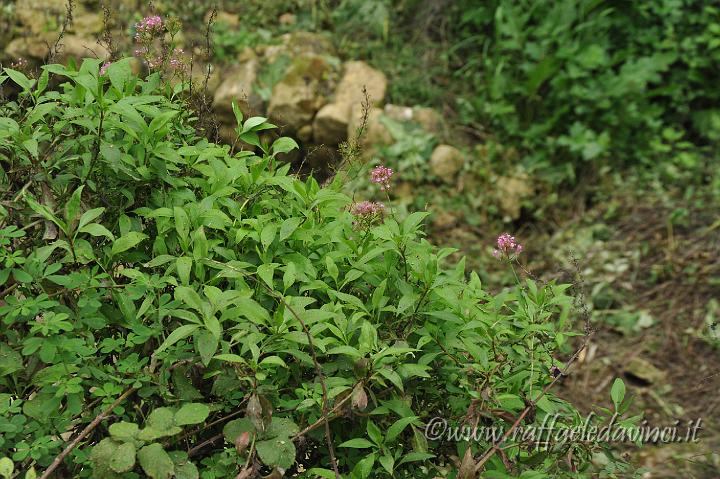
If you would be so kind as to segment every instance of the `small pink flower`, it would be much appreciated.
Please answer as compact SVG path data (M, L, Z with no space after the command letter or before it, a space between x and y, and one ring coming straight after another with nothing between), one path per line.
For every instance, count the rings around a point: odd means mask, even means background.
M517 242L515 238L507 233L502 233L497 239L497 248L493 252L493 256L499 259L502 258L514 258L523 251L523 246Z
M144 18L139 22L135 26L136 33L134 38L139 41L142 35L146 34L152 37L161 31L163 27L163 22L160 16L155 15L153 16L149 16Z
M386 191L390 189L390 180L393 174L393 170L384 166L380 165L371 170L371 181L380 185L380 189L383 191Z
M380 203L368 201L363 201L358 203L354 203L351 207L350 210L353 215L360 217L367 217L375 215L384 212L384 204Z
M184 50L181 48L175 48L172 56L169 60L169 66L173 69L177 70L181 70L185 65L184 54Z
M108 68L111 64L111 62L105 62L101 67L99 73L102 77L103 76L107 73Z
M386 207L382 203L367 201L363 201L361 202L351 204L348 208L351 214L355 217L355 221L353 221L353 226L358 229L367 228L377 221L382 219Z

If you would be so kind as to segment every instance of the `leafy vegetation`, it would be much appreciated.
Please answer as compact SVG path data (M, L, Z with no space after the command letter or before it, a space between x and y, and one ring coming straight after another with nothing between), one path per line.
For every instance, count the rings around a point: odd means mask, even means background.
M226 478L262 474L334 477L464 477L475 467L474 454L492 451L481 466L492 477L590 477L589 458L602 445L572 441L544 451L519 442L496 454L491 441L453 443L426 439L423 425L433 416L506 427L503 417L525 417L526 424L541 424L545 417L562 411L559 428L581 424L585 420L571 405L550 393L573 331L573 301L566 285L525 281L495 295L486 292L475 273L466 273L463 261L448 265L449 248L435 248L423 238L424 213L375 215L370 223L356 222L340 174L326 186L292 175L276 156L298 147L291 138L268 139L273 126L264 118L244 118L236 108L238 138L258 149L231 154L229 146L213 144L197 134L193 114L184 102L182 83L171 88L157 71L143 80L133 76L127 58L102 68L98 60L85 60L80 68L46 65L36 80L6 68L0 82L17 85L19 96L0 107L0 159L3 200L0 212L2 252L0 320L0 457L0 474L7 478L15 472L58 469L67 477ZM612 388L616 411L628 410L623 390ZM604 473L617 478L624 466L612 459ZM456 471L444 466L452 455L464 458ZM61 454L72 436L76 441Z

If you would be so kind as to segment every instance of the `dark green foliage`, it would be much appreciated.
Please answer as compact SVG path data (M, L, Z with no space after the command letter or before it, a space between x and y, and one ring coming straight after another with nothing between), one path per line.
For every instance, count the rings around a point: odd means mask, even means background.
M238 137L261 150L230 154L229 148L197 137L191 112L157 72L142 80L132 76L126 59L113 64L100 76L98 61L86 60L79 69L45 65L37 81L9 69L0 81L19 84L22 93L0 109L0 242L2 246L0 322L0 454L11 458L16 469L46 468L74 434L127 391L129 396L64 460L67 477L140 477L162 478L233 477L249 462L265 472L287 470L302 462L306 477L328 476L330 461L320 418L326 411L341 471L348 477L424 477L419 464L432 474L454 454L462 455L468 446L479 454L492 446L488 441L467 442L429 441L423 434L425 421L439 415L454 423L473 411L500 411L488 421L502 427L502 414L516 415L535 400L534 422L558 412L564 425L578 424L583 420L572 406L552 395L539 396L569 335L571 302L564 285L527 283L494 296L484 291L476 274L464 272L464 262L446 268L445 259L453 250L435 248L423 239L424 211L401 218L388 217L369 229L356 229L338 179L327 187L288 174L289 165L278 165L275 156L298 147L289 137L266 144L263 131L274 128L263 118L244 119L237 109ZM593 444L565 443L546 453L523 445L505 450L516 471L537 471L536 477L579 477L565 465L570 449L580 470L586 469ZM512 473L497 455L484 466L499 477ZM299 431L306 428L301 441L313 454L298 454ZM227 442L203 442L223 431ZM61 83L57 90L45 90L51 77ZM0 472L8 470L8 460L2 459ZM188 445L208 444L193 451Z

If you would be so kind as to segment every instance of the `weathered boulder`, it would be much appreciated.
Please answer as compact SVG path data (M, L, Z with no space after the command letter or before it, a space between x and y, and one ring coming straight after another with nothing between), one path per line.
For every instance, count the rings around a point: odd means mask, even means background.
M297 21L296 15L292 13L287 12L279 16L278 20L280 24L280 25L287 26L294 25Z
M463 153L455 147L449 145L441 144L436 147L431 154L430 163L430 169L432 173L443 181L449 183L453 182L456 175L462 167L465 161Z
M30 33L35 35L47 33L59 29L59 25L62 25L62 18L66 11L66 4L65 0L25 0L15 8L15 14L20 22L26 29Z
M48 35L39 36L32 37L19 37L10 41L5 48L5 52L8 57L12 59L42 59L46 57L48 53L48 45L50 41L55 41Z
M108 58L109 54L108 50L94 39L73 34L67 34L62 39L58 46L57 55L54 61L64 62L71 58L80 59L88 57L104 59ZM5 52L11 58L44 59L49 54L49 46L53 46L58 36L55 35L44 34L32 37L19 37L11 41L6 47Z
M306 54L294 59L283 79L274 86L268 108L268 115L281 126L285 128L287 133L296 133L307 125L311 125L315 115L325 102L325 79L331 67L324 56L313 54Z
M100 13L92 12L80 12L73 15L73 21L70 26L69 31L76 33L81 36L89 36L97 34L103 31L104 25L104 21L102 16Z
M315 142L331 145L336 145L348 138L348 128L354 107L362 105L365 101L364 89L366 89L372 105L380 105L385 95L387 80L384 74L360 61L352 61L344 63L344 73L335 91L334 101L318 112L313 125Z
M436 110L426 107L409 107L390 104L384 105L384 112L386 116L396 121L405 122L413 122L417 124L425 130L431 133L438 135L442 133L442 118Z
M345 106L337 103L330 103L321 108L315 117L313 124L314 141L319 144L336 145L343 141L347 138L348 130L349 115Z
M389 130L382 122L383 110L379 108L374 107L369 109L366 128L360 141L360 145L363 149L363 156L367 158L373 154L375 147L387 146L393 143L393 138ZM361 104L357 104L352 107L350 119L347 131L347 137L351 138L355 136L362 123L363 115L363 108Z
M337 87L334 102L347 106L348 117L353 106L357 104L361 104L364 100L363 88L367 90L371 105L378 106L383 102L387 86L387 79L384 73L371 67L364 62L360 61L349 61L344 64L344 73L340 82Z
M215 22L220 23L233 27L239 26L240 22L239 16L238 14L225 11L216 11ZM211 18L213 10L209 10L206 14L204 18L204 24L207 25Z
M278 44L262 46L257 48L258 52L264 59L268 63L272 63L282 56L286 56L293 58L309 54L332 56L334 51L332 44L328 38L319 34L303 31L298 31L282 35Z
M257 77L258 61L255 57L222 73L223 80L215 92L213 102L213 108L220 122L234 126L236 122L232 108L232 102L236 101L245 118L256 115L262 110L262 101L253 90L253 85Z
M624 370L625 374L649 384L666 384L666 375L665 371L659 369L650 362L638 356L635 356L629 361Z
M506 176L498 178L496 182L498 200L501 211L504 215L514 220L519 218L523 201L533 193L533 189L526 174L519 172L512 176Z
M97 58L104 60L109 58L110 54L106 47L102 45L96 40L92 38L75 34L64 36L61 42L62 46L58 51L57 61L64 62L71 58L79 59L88 57Z

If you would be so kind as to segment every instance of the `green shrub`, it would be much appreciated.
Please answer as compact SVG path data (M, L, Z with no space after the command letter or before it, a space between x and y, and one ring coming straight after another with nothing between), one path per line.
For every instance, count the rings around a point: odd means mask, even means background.
M290 165L278 165L274 156L298 146L288 137L265 144L263 131L274 127L263 118L238 119L237 135L260 150L235 153L196 135L192 113L155 72L143 80L131 76L127 59L114 63L100 76L99 61L85 60L80 68L46 65L37 81L8 68L0 81L18 84L20 96L0 107L1 262L0 277L0 457L0 473L47 468L69 441L98 416L100 420L62 462L62 477L140 477L141 470L151 478L232 478L247 464L257 471L331 477L329 440L343 477L430 477L448 472L449 457L485 453L493 444L427 440L423 426L434 416L508 427L503 418L527 414L525 424L540 424L547 415L560 413L563 426L584 420L572 406L551 394L542 395L568 339L572 301L565 285L526 283L493 296L484 290L476 274L464 272L464 262L446 268L444 260L452 250L435 248L423 239L423 211L403 218L373 216L372 224L355 222L338 178L327 187L288 174ZM593 443L569 442L545 451L530 444L506 445L483 466L496 477L580 477L567 466L587 471ZM627 407L613 394L620 412Z
M712 146L720 134L720 111L715 106L719 99L713 68L720 58L718 5L702 0L635 2L580 0L547 1L498 0L456 11L452 31L456 60L463 65L455 75L471 87L472 94L462 99L462 118L490 127L503 142L522 146L526 166L553 183L571 181L581 173L598 172L604 167L655 166L658 161L677 164L679 170L696 167L703 151L717 152Z

